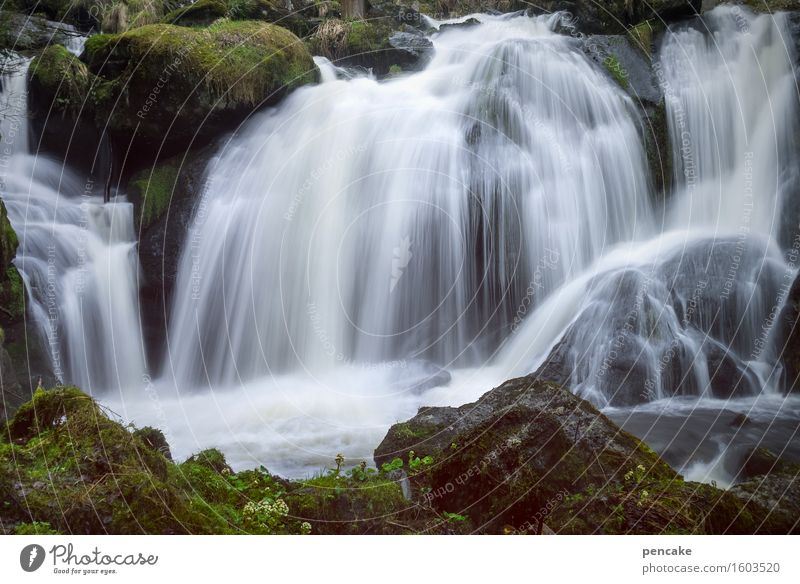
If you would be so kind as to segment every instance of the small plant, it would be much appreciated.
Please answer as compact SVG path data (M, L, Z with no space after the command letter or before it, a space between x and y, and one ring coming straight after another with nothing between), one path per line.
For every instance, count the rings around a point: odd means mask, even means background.
M415 471L419 469L423 466L428 466L434 463L433 458L429 455L422 458L415 456L414 451L409 451L409 466L410 470Z
M401 458L397 457L393 459L388 463L384 463L380 466L383 473L390 473L403 467L404 464Z
M360 466L355 467L348 472L349 476L354 480L362 482L366 481L370 476L376 472L376 469L367 467L367 463L363 461L358 465Z
M335 471L335 475L338 476L341 470L341 467L345 460L345 459L343 455L344 454L338 453L335 459L336 467Z
M463 522L467 520L467 517L456 513L452 513L445 511L442 514L445 519L452 522Z

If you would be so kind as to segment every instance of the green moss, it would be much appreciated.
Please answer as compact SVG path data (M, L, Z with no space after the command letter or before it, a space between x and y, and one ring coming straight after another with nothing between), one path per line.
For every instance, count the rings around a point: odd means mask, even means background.
M7 210L4 202L0 199L0 266L4 267L10 265L16 254L18 246L18 238L8 218Z
M328 19L321 25L310 39L310 44L314 53L322 55L334 60L346 57L357 58L364 58L375 52L382 52L391 48L389 37L394 29L391 23L381 19L350 21L338 19Z
M647 159L654 182L655 190L659 202L663 202L671 190L672 180L672 158L670 150L666 105L663 99L653 110L649 112L645 120L645 142Z
M111 419L93 399L75 388L37 390L30 401L22 406L3 430L0 442L0 520L1 529L43 534L46 530L71 533L307 533L301 521L291 516L283 501L284 483L274 478L264 469L233 473L220 452L212 449L200 452L179 466L166 459L151 441L161 442L163 435L152 430L132 431Z
M251 21L236 22L223 19L202 30L166 24L147 25L119 35L105 35L89 39L84 56L92 71L115 85L108 89L105 108L111 116L111 131L126 136L135 129L139 135L161 141L167 128L169 138L190 140L196 137L196 132L213 131L215 120L230 116L242 117L264 102L274 101L291 89L316 80L317 70L310 55L301 41L289 31L274 25Z
M628 83L627 74L617 59L614 55L610 55L605 58L603 63L606 69L614 80L624 89L628 89Z
M71 115L78 112L83 108L90 93L91 76L85 65L65 48L60 45L51 45L32 61L29 71L32 98L45 109L59 112L63 115Z
M306 481L298 482L287 495L287 503L299 519L310 522L314 533L327 534L337 533L360 534L393 533L404 532L402 527L393 527L387 524L387 520L395 519L402 525L404 516L411 505L403 496L400 486L395 482L376 475L357 480L344 474L328 473Z
M48 522L33 522L31 523L23 523L16 526L14 533L17 535L63 535L58 531L53 529Z
M640 23L628 29L627 33L633 44L642 51L648 58L652 58L653 41L653 37L657 27L663 27L662 21L653 20L649 20Z
M146 229L161 217L169 207L177 183L179 171L178 167L173 164L165 163L150 169L143 170L130 181L130 193L132 197L136 198L140 212L138 216L139 229Z

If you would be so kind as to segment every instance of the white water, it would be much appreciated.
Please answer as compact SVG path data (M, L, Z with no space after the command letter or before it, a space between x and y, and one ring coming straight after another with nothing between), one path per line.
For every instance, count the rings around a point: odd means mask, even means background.
M792 133L798 117L790 40L783 15L754 17L740 8L721 7L705 18L713 37L688 27L666 37L656 70L665 91L677 190L667 205L665 230L646 244L633 244L613 251L550 299L547 310L534 314L504 350L503 363L522 372L539 367L557 341L566 335L568 348L565 353L570 385L581 395L601 406L611 403L622 405L670 397L674 393L702 396L723 393L752 395L776 389L780 373L773 327L795 273L795 264L786 262L774 239L781 228L783 203L790 190L783 188L798 171Z
M182 257L164 375L139 398L143 365L135 307L135 271L128 217L107 218L116 206L105 207L90 231L99 234L92 292L97 320L86 327L86 311L67 310L66 326L79 333L62 346L111 352L92 362L85 352L74 369L86 387L122 387L122 395L106 400L127 418L163 428L178 458L209 445L221 447L237 468L264 464L274 471L295 476L328 464L339 451L350 460L368 459L390 424L410 417L420 405L452 405L470 401L508 377L538 369L560 339L567 339L570 382L576 392L621 417L647 415L629 405L644 402L682 419L701 405L714 413L733 407L775 420L796 417L796 402L778 395L780 371L769 319L794 271L777 244L795 157L790 131L795 120L790 47L783 22L722 7L707 18L714 42L688 29L675 33L661 50L659 71L667 96L678 186L667 207L665 225L657 225L633 103L605 73L585 59L576 40L552 33L554 20L480 16L481 26L448 30L435 36L436 56L424 71L382 82L367 77L351 78L319 59L323 84L294 92L278 109L257 115L213 160ZM727 434L708 457L693 446L670 461L693 478L727 481L721 455L733 439ZM81 305L68 282L58 292L60 310ZM57 233L67 234L76 217L59 218ZM74 279L77 264L67 259L58 269ZM51 202L60 193L42 188L42 198ZM692 401L668 400L675 391Z
M227 145L209 173L205 196L183 255L170 334L169 371L181 387L229 385L295 370L320 375L345 363L364 364L396 359L423 359L447 367L479 364L487 360L510 328L519 305L530 295L541 297L579 273L609 245L650 229L648 180L632 103L609 77L586 61L575 41L551 32L552 18L481 17L481 29L451 30L434 37L436 55L424 72L381 83L371 79L339 80L322 60L324 84L294 93L279 109L254 119L239 137Z
M20 243L15 263L27 288L27 313L51 360L52 371L59 382L74 384L92 393L142 386L145 369L138 312L137 273L138 267L131 204L123 202L104 204L98 187L90 177L82 180L68 168L43 154L29 153L26 78L28 62L21 60L18 71L2 78L1 109L6 113L2 127L2 196Z

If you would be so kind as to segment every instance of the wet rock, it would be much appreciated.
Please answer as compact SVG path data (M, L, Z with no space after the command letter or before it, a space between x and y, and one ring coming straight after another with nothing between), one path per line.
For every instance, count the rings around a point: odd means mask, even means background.
M457 408L425 408L409 421L393 426L375 452L376 462L381 463L392 459L429 456L433 461L409 474L414 499L444 512L467 515L479 531L491 533L517 532L542 533L545 524L556 533L658 533L664 530L688 533L746 533L754 528L753 516L763 517L763 507L751 503L747 514L740 513L746 503L711 486L685 482L645 444L620 429L594 408L559 385L530 376L509 381L484 395L479 401ZM706 515L709 505L720 510L713 518Z

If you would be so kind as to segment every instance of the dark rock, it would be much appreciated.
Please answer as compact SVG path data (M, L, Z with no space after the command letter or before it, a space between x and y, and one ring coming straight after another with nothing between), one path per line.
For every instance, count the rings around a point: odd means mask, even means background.
M418 31L411 32L405 31L398 31L391 34L389 38L389 43L394 49L409 53L410 57L417 62L418 66L422 66L430 58L433 48L432 42L422 33Z
M176 283L181 254L196 209L205 203L205 177L218 147L211 145L199 150L191 151L142 170L129 180L128 189L137 221L139 242L138 249L143 278L140 293L142 301L142 325L148 351L148 362L153 370L158 370L163 355L173 290Z
M746 533L755 528L753 516L763 517L764 511L758 504L749 504L747 514L741 512L746 503L711 486L685 482L650 449L562 386L530 376L509 381L484 395L479 401L457 408L425 408L409 421L393 426L374 454L378 465L391 459L430 456L433 463L410 474L413 497L443 512L468 515L479 532L542 533L544 523L556 533L658 533L664 530L689 533ZM720 511L713 518L706 513L710 505Z
M759 299L778 298L785 271L781 266L778 252L758 237L739 240L697 240L664 257L658 265L612 270L595 276L587 285L588 298L581 314L569 327L537 373L543 378L566 384L595 404L627 406L673 395L700 395L707 389L716 397L755 395L760 391L759 379L747 364L755 350L768 355L773 341L769 338L755 338L752 330L739 324L743 322L767 322L772 306L769 301L748 302L754 291L748 278L730 278L729 273L754 273L758 269ZM705 363L710 383L696 371L697 363ZM606 342L590 342L599 338Z
M347 21L335 19L328 19L319 27L309 40L313 53L329 59L338 66L362 67L371 70L376 76L385 76L398 67L405 70L414 70L423 67L431 53L432 43L422 33L405 24L399 24L394 18L382 17L360 21Z
M781 465L777 456L769 450L763 447L759 447L752 450L746 454L744 460L739 478L742 479L751 479L756 476L769 474L780 469Z
M5 49L16 52L21 52L42 49L54 44L67 45L77 36L82 34L69 24L48 20L39 16L21 14L12 12L0 7L0 49Z
M729 492L750 507L756 506L766 511L761 523L754 533L778 533L795 534L800 533L800 524L797 519L800 515L800 473L793 473L761 475L745 482L737 484Z
M785 304L780 314L778 323L780 335L779 351L781 352L784 369L782 377L785 391L800 391L800 276L797 276L793 282L786 299Z
M728 424L732 427L740 428L751 424L752 423L748 417L744 414L737 414L735 418Z

